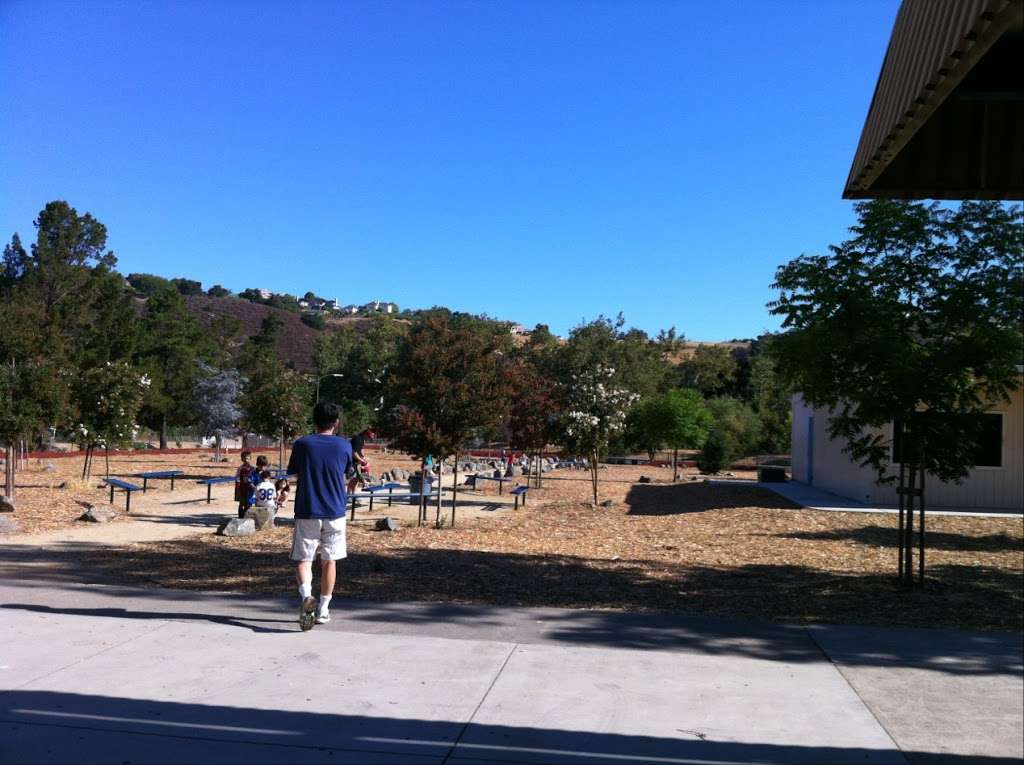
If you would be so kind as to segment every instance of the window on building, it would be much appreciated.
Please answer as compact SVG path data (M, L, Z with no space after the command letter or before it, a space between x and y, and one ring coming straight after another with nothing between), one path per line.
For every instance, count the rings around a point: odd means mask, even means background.
M1003 437L1003 416L998 413L985 413L978 415L974 415L973 425L977 428L978 442L973 463L975 467L1002 467ZM898 464L903 462L903 421L895 421L893 427L893 461Z

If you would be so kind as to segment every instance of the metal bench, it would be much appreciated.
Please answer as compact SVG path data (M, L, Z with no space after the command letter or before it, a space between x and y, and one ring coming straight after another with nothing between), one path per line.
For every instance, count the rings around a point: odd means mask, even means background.
M351 503L350 520L354 520L356 507L358 499L369 499L370 501L368 512L372 512L373 502L376 492L387 488L387 485L373 487L374 491L355 492L348 495L349 500ZM414 492L402 493L396 496L406 498L410 498L424 497L429 498L437 495L437 490L432 490L425 493ZM392 494L389 490L389 506Z
M171 483L170 487L173 492L174 486L174 481L177 476L183 475L183 471L179 470L168 470L164 471L153 471L134 474L134 476L143 478L143 484L142 488L144 495L148 487L148 480L153 479L170 479Z
M518 486L513 488L510 493L515 496L515 504L514 509L518 510L520 498L524 507L526 506L526 497L529 490L527 486Z
M219 477L211 477L197 481L201 485L206 485L207 489L207 504L210 504L211 500L211 495L212 485L228 482L235 482L235 476L221 476Z
M105 480L110 489L110 503L112 504L114 500L114 496L115 488L123 490L126 496L126 512L130 513L130 500L132 492L144 489L140 486L126 481L107 477Z

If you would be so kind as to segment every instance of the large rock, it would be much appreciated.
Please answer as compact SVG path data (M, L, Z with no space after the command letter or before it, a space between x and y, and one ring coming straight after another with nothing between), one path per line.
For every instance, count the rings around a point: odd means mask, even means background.
M375 526L376 529L380 531L396 531L399 527L399 522L394 518L387 516L377 520Z
M15 506L13 500L12 500L5 496L0 495L0 512L15 512Z
M265 527L273 527L276 513L268 508L262 507L253 507L246 511L245 515L245 519L251 519L254 521L256 530L261 530Z
M408 480L409 474L406 470L400 467L397 467L391 470L391 478L392 482L402 482Z
M252 535L256 533L256 528L255 521L251 518L236 518L230 519L222 523L218 529L216 534L232 537Z
M113 507L107 504L90 504L86 510L78 519L80 521L96 523L107 523L116 519L120 515Z

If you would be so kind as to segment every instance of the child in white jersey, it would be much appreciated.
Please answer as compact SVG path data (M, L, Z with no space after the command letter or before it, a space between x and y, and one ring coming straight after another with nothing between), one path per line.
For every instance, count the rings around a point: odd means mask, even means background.
M270 525L274 525L274 518L278 509L277 494L277 488L275 484L271 479L271 473L265 470L260 473L260 481L255 490L254 495L254 506L260 508L265 508L269 510L271 514L271 520Z

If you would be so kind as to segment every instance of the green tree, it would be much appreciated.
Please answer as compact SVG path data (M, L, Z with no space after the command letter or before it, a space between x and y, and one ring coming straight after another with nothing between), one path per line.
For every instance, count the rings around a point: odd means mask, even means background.
M385 433L396 447L421 458L421 470L426 456L431 454L439 461L454 455L456 473L452 509L452 525L456 521L458 455L476 430L506 421L510 396L509 379L505 372L505 360L510 336L499 325L438 312L426 314L412 329L402 342L387 381L385 401L389 415L383 423ZM437 513L440 521L440 490Z
M198 281L185 278L175 278L170 280L179 293L186 296L203 294L202 284Z
M995 402L1004 401L1019 382L1017 367L1022 361L1024 298L1024 230L1020 206L1006 207L994 202L964 202L956 211L934 204L875 199L855 206L858 222L851 228L852 238L830 248L829 255L802 256L777 269L774 286L780 297L769 306L787 331L775 338L773 351L781 377L810 405L830 411L828 431L858 463L873 468L880 483L898 482L901 580L910 584L913 574L913 509L918 497L923 530L925 474L946 482L961 482L971 469L980 434L980 416ZM898 478L890 473L891 444L883 431L891 423L902 423L903 447ZM921 532L918 577L924 579L924 540Z
M679 381L682 387L697 389L705 398L722 394L736 382L738 370L738 363L730 349L723 346L704 344L697 347L692 356L681 363L678 368Z
M756 341L750 359L750 384L752 404L762 424L760 451L772 454L781 454L790 452L792 414L791 391L784 383L778 372L776 359L771 355L771 346L772 336L768 335Z
M711 426L699 464L700 468L706 472L717 472L730 466L736 459L756 452L761 440L762 429L761 422L757 415L747 403L737 398L724 396L708 400L706 406L711 416Z
M288 440L310 429L311 402L313 397L312 385L309 378L272 360L268 360L256 367L250 377L240 402L243 413L243 423L250 431L279 438L279 463L283 468L285 444Z
M211 297L222 298L231 296L231 291L219 284L215 284L206 291L206 294Z
M699 393L695 390L675 389L640 401L630 413L627 423L627 430L630 440L648 453L653 462L656 450L667 447L673 450L673 481L678 480L678 453L680 449L698 449L703 446L711 428L712 416Z
M0 363L0 440L6 448L5 473L5 495L10 498L14 497L15 448L20 440L35 441L64 409L67 392L66 382L62 380L60 371L42 361L31 361L18 363L12 362Z
M136 360L147 372L152 382L140 415L141 422L159 433L160 449L167 449L167 426L183 426L194 422L194 413L191 406L199 368L197 363L201 359L209 361L216 355L211 339L188 308L183 295L171 287L153 294L147 302L142 334Z
M326 332L315 340L313 356L317 374L321 379L321 399L338 403L343 409L343 421L348 432L359 432L352 429L356 420L362 421L366 411L375 412L380 409L387 376L396 359L401 344L408 331L408 324L397 321L389 316L377 316L364 323L346 323L338 329ZM340 373L341 377L324 377Z
M150 297L160 292L169 289L175 289L174 284L169 279L157 275L142 273L132 273L125 278L135 293L143 297Z

